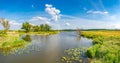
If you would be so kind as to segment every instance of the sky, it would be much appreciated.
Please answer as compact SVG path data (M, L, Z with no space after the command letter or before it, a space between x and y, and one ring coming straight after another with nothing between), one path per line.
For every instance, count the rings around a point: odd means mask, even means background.
M10 29L15 30L20 29L22 25L22 23L26 22L26 21L31 23L32 25L49 24L54 29L78 29L76 28L85 29L120 29L120 0L0 0L0 18L4 17L6 19L10 21ZM3 29L2 25L0 23L0 29Z

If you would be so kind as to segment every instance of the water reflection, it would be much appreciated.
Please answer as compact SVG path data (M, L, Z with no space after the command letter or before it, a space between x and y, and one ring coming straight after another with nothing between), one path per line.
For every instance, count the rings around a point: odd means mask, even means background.
M79 31L75 31L74 34L76 37L77 42L80 42L81 38L81 33Z
M31 36L29 35L24 35L23 37L22 35L22 39L29 42L31 41Z
M81 35L77 35L76 40L77 38L78 43L81 39Z

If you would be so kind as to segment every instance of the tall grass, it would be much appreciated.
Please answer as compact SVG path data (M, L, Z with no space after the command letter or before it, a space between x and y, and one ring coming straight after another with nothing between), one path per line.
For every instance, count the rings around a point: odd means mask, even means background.
M8 34L4 36L2 36L2 39L0 43L1 44L0 47L0 51L4 53L6 52L7 54L8 51L12 51L14 49L25 45L27 42L21 39L19 39L19 34Z
M83 33L82 31L82 36L85 37L93 39L94 46L93 46L89 48L88 48L86 53L89 58L91 58L93 63L99 63L97 62L104 63L120 63L120 31L84 31Z

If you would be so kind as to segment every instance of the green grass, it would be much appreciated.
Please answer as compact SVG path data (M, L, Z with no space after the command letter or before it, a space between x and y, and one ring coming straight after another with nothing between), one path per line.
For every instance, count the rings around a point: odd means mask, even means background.
M91 58L92 62L91 60L91 63L99 63L97 62L102 63L120 63L120 31L83 31L82 34L83 37L87 37L88 38L93 39L93 43L94 45L92 47L88 48L86 53L89 58Z
M42 31L38 32L29 32L27 33L23 32L19 32L19 34L29 34L42 35L47 35L56 34L60 33L57 31Z
M24 40L16 39L8 42L7 41L2 43L2 44L1 48L5 49L3 48L9 48L18 47L25 44L25 41Z
M0 42L0 51L3 53L8 53L16 48L21 47L22 47L26 44L29 43L21 39L19 39L19 34L6 34L0 38L2 38L2 40Z
M0 30L0 37L4 36L4 31Z

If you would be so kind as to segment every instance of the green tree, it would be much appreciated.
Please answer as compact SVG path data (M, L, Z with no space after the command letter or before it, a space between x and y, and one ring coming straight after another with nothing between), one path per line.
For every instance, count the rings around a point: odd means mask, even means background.
M45 26L42 24L40 26L40 30L43 31L44 31Z
M22 28L20 29L24 29L26 32L30 32L32 27L32 25L28 22L26 22L22 24Z
M33 26L33 31L36 32L40 31L40 27L37 25L35 26Z
M9 21L4 18L1 18L0 22L4 28L4 33L6 34L10 27Z
M51 26L50 26L47 24L45 24L45 31L50 31L51 30Z

